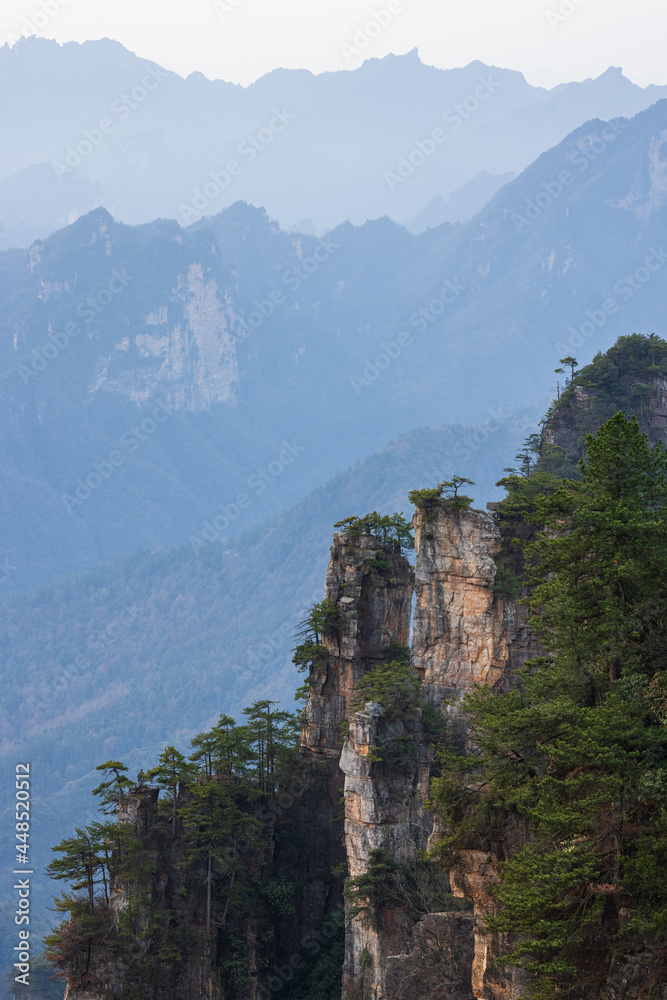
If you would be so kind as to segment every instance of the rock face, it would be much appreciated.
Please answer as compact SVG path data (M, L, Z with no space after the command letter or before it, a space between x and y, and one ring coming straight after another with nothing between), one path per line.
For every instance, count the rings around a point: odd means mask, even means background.
M145 316L139 332L131 331L115 344L113 352L101 360L93 389L123 393L136 402L143 403L157 395L174 408L195 411L206 409L215 404L233 401L238 380L238 363L233 329L237 321L228 290L219 288L215 278L205 273L201 262L193 262L186 273L178 276L167 302Z
M407 560L377 539L370 536L355 537L343 532L335 535L326 581L326 597L342 611L342 622L335 636L325 636L323 640L330 657L310 678L311 692L304 712L303 751L331 756L338 760L342 745L341 724L350 714L353 689L366 670L383 659L383 650L392 642L407 646L409 642L413 572Z
M307 898L302 896L302 916L292 944L312 933L314 926L343 901L341 877L331 877L331 868L344 863L354 849L352 836L344 825L341 804L345 774L340 763L343 740L342 724L351 714L355 685L366 672L385 658L384 651L392 642L407 646L410 639L410 616L414 580L412 568L404 557L375 538L339 532L334 538L326 581L326 597L341 611L341 621L334 634L325 635L322 640L329 654L325 662L314 668L310 678L310 694L303 714L302 759L304 781L310 788L300 799L297 809L302 819L302 833L310 844L321 843L319 871L326 873L308 881ZM382 819L369 817L363 829L384 829L388 814L379 807ZM365 945L355 939L348 943L353 968ZM373 846L372 833L369 841L358 846L361 863ZM383 787L378 793L386 804L395 802L391 790ZM366 787L359 796L360 808L364 808ZM319 870L314 857L309 866L314 873ZM299 841L299 831L294 829L291 842Z
M513 609L504 607L493 592L496 570L494 557L500 549L500 534L491 515L467 509L450 511L438 502L417 509L414 522L417 553L416 578L416 600L413 643L413 663L421 678L426 699L439 708L445 700L472 690L476 683L499 687L509 666L509 649L514 616Z
M430 757L424 739L420 710L406 713L399 719L387 719L382 706L370 702L364 709L353 716L340 763L345 779L345 846L350 878L355 878L368 870L372 852L381 849L399 864L417 860L419 850L426 849L433 822L423 807L429 789ZM383 907L370 918L364 913L350 920L347 927L345 965L343 983L346 998L377 998L386 996L385 977L390 956L403 952L405 942L411 934L411 924L405 912L397 907ZM389 766L384 762L374 761L372 751L380 741L409 748L403 767Z
M500 533L491 513L468 509L457 510L439 500L418 508L414 521L416 546L415 599L411 661L422 682L423 699L439 712L456 712L451 704L480 683L502 690L508 687L517 668L537 650L529 630L514 606L494 593L496 566L494 559L501 547ZM370 920L361 914L348 923L344 989L347 1000L395 1000L433 996L507 998L514 996L515 980L500 973L493 963L494 942L481 933L481 926L493 903L487 889L496 878L497 863L507 855L500 833L492 843L473 844L459 855L460 869L451 875L454 894L465 899L474 911L468 914L457 912L428 914L414 927L403 911L382 909ZM345 845L351 878L368 871L372 850L383 849L399 864L415 859L434 833L432 815L424 809L433 764L419 711L392 721L385 720L381 707L371 704L353 716L340 764L345 776ZM372 750L380 740L408 738L414 749L411 765L394 771L372 761ZM433 993L434 981L448 984L449 993Z

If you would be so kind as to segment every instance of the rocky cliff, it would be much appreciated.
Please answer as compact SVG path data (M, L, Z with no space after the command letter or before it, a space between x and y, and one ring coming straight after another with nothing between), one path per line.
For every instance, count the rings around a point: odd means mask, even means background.
M455 509L442 500L419 506L414 519L416 552L412 663L421 680L424 702L439 715L457 718L456 701L479 683L502 689L511 684L513 673L535 650L530 632L516 607L495 593L496 558L501 548L501 535L491 513L468 509ZM397 1000L404 997L506 997L508 984L492 963L493 947L480 929L492 904L487 885L496 878L498 860L507 855L501 832L459 855L461 868L450 876L454 896L468 904L469 913L458 909L422 915L416 923L402 907L383 907L372 916L362 912L348 922L344 984L347 1000ZM340 764L345 776L345 846L352 879L369 870L375 851L382 850L397 863L415 862L435 833L432 814L424 808L435 763L420 709L388 722L380 705L370 704L353 716ZM411 767L394 770L373 762L373 748L388 738L405 738L414 745ZM433 993L435 981L441 992Z
M335 634L324 635L323 642L329 654L326 663L316 669L310 679L311 692L305 708L302 742L304 752L322 754L338 759L342 744L341 725L350 715L354 687L366 670L384 659L384 651L392 642L406 646L409 642L413 573L406 559L378 539L369 535L355 536L339 532L334 538L326 581L326 597L340 609L343 618Z
M161 985L151 996L179 1000L202 997L256 1000L284 990L302 961L307 942L315 942L343 904L343 867L353 880L368 873L381 855L390 867L396 896L354 913L348 899L342 988L347 1000L405 1000L422 997L509 997L515 994L493 964L493 946L480 929L491 902L487 888L507 850L502 829L460 854L460 870L416 883L404 873L415 869L437 830L425 803L435 765L431 728L438 719L457 719L456 700L477 682L503 688L531 650L530 636L519 613L494 592L495 558L500 548L500 533L491 513L450 507L443 501L419 508L415 517L416 563L414 570L394 546L371 536L339 532L334 538L326 583L326 598L337 611L336 625L321 637L328 656L314 665L303 720L301 755L292 782L276 799L262 805L258 814L264 828L262 863L267 877L299 884L293 908L272 923L259 911L247 915L241 931L245 950L244 989L231 989L222 965L228 931L221 927L210 949L197 944L177 979ZM170 913L175 926L204 927L202 895L182 883L179 839L172 842L157 811L156 790L139 789L123 801L120 822L132 828L153 857L155 873L151 890L154 912ZM355 687L364 676L386 662L392 649L408 646L414 598L412 661L423 692L423 704L395 714L378 703L356 704ZM120 996L132 978L135 960L110 959L102 949L84 971L70 969L68 999L92 1000ZM111 909L123 911L128 887L116 886ZM380 755L377 748L398 747L399 753Z

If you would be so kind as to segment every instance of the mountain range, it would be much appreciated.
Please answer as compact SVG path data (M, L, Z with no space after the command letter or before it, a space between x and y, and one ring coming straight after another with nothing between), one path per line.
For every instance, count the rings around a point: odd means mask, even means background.
M425 184L436 159L395 188L422 193L395 211L414 231L394 221L378 194L376 219L355 216L350 197L376 212L367 181L408 154L436 110L451 107L495 71L478 64L448 73L423 66L415 54L372 61L350 74L275 72L248 89L167 74L146 99L77 170L56 179L50 160L99 117L147 68L114 42L64 46L32 40L0 52L0 81L20 94L32 68L44 99L31 130L24 129L26 107L37 108L34 90L0 110L5 130L19 138L0 153L6 188L18 209L13 221L31 245L0 251L0 604L3 650L2 771L13 769L19 749L35 763L39 823L61 836L94 782L93 766L112 755L142 766L167 740L185 743L193 732L260 695L288 702L298 680L289 653L299 616L320 594L333 522L350 514L407 509L407 492L458 474L474 479L477 503L494 499L497 476L536 426L555 388L553 370L567 353L585 363L624 333L665 333L667 106L660 88L636 89L618 73L548 92L529 87L520 75L499 70L504 119L483 101L448 162L447 182ZM228 208L212 199L189 225L163 197L168 183L188 197L195 164L229 164L220 154L238 123L261 129L265 108L295 146L267 148L250 171L231 177ZM37 194L50 171L71 224L50 233ZM169 151L179 136L190 160L183 171ZM19 208L32 189L35 215L28 225ZM613 118L582 120L596 100ZM344 169L344 156L367 171L363 183ZM389 108L400 126L389 158ZM378 134L366 135L362 118L375 114ZM318 238L316 231L350 216ZM33 222L45 238L28 237ZM56 203L44 192L44 212Z
M6 591L33 586L139 549L183 544L217 515L230 537L299 500L336 473L418 427L503 422L518 405L536 421L545 407L559 358L575 350L584 362L624 333L664 331L665 136L667 101L631 119L587 123L498 192L486 208L466 225L442 225L416 238L386 217L356 228L347 222L323 238L283 232L264 211L242 203L184 229L173 220L125 227L100 208L29 249L0 254L0 416L7 431L0 442L0 514L8 529L0 562L6 560L2 584Z
M442 70L421 63L416 49L406 55L367 60L361 67L316 75L302 70L275 70L246 88L193 73L186 79L142 59L110 39L64 44L34 37L0 49L0 91L8 96L0 110L0 132L13 138L0 149L0 247L24 246L102 205L119 221L134 224L165 217L186 225L241 200L261 206L286 229L304 223L320 233L348 220L357 225L384 215L425 228L442 221L442 212L424 211L431 198L453 199L448 219L471 218L510 176L518 174L545 150L558 144L573 130L593 118L631 117L667 95L666 87L638 88L613 67L599 77L546 90L529 85L520 73L475 62L461 68ZM220 30L211 7L211 31Z

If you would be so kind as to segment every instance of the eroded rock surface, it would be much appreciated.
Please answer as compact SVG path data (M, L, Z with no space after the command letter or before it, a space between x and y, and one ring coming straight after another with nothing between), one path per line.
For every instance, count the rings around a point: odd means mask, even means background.
M522 618L512 603L502 600L494 591L496 568L494 558L500 550L501 536L492 514L471 509L453 510L440 501L417 509L414 520L417 557L415 570L416 598L413 632L413 663L422 680L426 699L439 708L445 700L459 697L480 684L502 689L509 683L514 672L532 652L531 637Z
M335 637L325 636L323 642L330 656L311 678L311 691L304 713L302 744L306 751L335 755L337 760L343 743L341 723L350 716L354 686L370 666L382 661L384 650L392 641L407 646L409 642L413 571L405 557L393 552L378 539L368 536L354 537L341 531L335 535L326 581L326 597L335 603L344 616Z

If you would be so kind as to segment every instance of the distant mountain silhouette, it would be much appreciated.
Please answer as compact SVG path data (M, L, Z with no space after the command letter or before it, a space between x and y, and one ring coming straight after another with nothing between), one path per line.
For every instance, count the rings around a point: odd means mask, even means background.
M474 62L464 68L441 70L422 64L416 52L366 61L359 69L313 75L309 71L275 70L246 88L192 74L186 80L152 65L111 40L63 44L34 37L12 48L0 47L1 134L12 137L0 150L0 191L0 247L25 246L101 203L120 221L139 224L162 216L190 224L202 213L211 216L240 199L264 208L285 227L309 217L318 233L349 219L354 224L385 215L406 224L436 195L446 199L485 172L495 176L521 172L542 153L589 119L634 115L667 95L667 87L640 88L624 78L620 69L610 69L597 79L561 85L549 91L528 84L521 73ZM470 208L453 214L465 219L484 205L478 196ZM25 175L25 168L40 165L41 175ZM63 194L53 193L54 179Z

